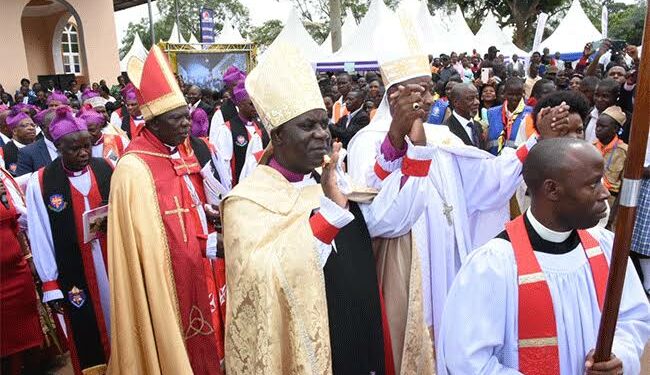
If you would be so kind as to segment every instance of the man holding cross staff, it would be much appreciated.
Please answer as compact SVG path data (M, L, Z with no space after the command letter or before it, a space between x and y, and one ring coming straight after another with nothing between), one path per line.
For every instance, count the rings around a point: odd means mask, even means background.
M507 224L503 232L470 255L463 265L450 290L442 319L441 342L443 347L440 352L448 374L640 374L641 356L650 336L650 305L637 275L628 258L650 121L650 55L646 53L641 64L628 161L619 200L617 235L594 226L605 214L609 193L602 183L604 162L598 151L585 141L572 139L549 139L540 141L530 152L523 166L523 175L531 196L531 209ZM648 10L644 35L644 49L650 45L650 10Z

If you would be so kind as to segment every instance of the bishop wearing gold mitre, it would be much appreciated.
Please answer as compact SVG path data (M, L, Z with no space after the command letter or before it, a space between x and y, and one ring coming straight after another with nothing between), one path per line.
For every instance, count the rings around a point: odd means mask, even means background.
M206 194L202 172L211 165L213 155L206 143L189 135L191 121L187 104L162 51L155 45L144 62L136 59L129 61L129 74L136 88L141 111L146 123L138 137L134 137L114 171L109 206L108 246L111 295L111 315L113 319L109 374L221 374L221 359L219 351L220 333L213 259L216 255L217 234L212 225L211 209L205 208Z
M332 147L326 110L311 66L294 46L276 41L267 51L264 60L246 77L246 89L271 137L271 143L254 172L234 188L222 203L228 303L226 309L226 374L394 374L394 353L376 271L371 239L375 237L397 237L406 234L425 208L421 195L431 188L427 174L431 163L429 147L425 146L424 130L418 118L423 116L421 87L403 87L391 100L393 108L404 120L397 123L393 130L400 140L399 155L394 163L402 165L387 175L379 191L362 194L354 189L343 169L344 152L337 141ZM417 348L423 352L417 373L432 373L432 346L422 320L413 330L421 333Z

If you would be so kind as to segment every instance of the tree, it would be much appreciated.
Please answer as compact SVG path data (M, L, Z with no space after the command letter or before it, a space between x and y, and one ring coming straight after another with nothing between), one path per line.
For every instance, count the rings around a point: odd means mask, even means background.
M624 40L633 45L641 45L642 41L645 15L648 4L644 1L638 1L636 4L632 4L609 16L609 31L608 33L610 38Z
M251 32L249 33L249 37L251 41L255 43L262 48L267 46L271 44L282 30L283 26L282 22L276 19L267 21L262 25L258 27L253 27Z
M249 11L239 0L178 0L178 10L179 28L185 40L189 39L191 33L199 39L199 11L203 7L215 10L215 31L220 31L226 18L241 30L247 30L249 26ZM165 39L169 37L176 19L175 12L175 0L157 0L156 5L161 14L154 24L155 37L159 40ZM129 23L126 33L121 42L120 56L124 56L131 47L136 33L140 36L146 49L151 47L149 24L148 18L142 18L139 23Z

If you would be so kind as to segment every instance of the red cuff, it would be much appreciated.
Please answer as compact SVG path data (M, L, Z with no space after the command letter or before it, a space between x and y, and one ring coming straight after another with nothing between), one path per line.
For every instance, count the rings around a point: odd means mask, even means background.
M339 232L339 228L331 224L324 218L322 214L318 213L310 217L310 224L313 234L317 239L326 244L330 244L334 239Z
M379 179L383 181L384 179L390 175L390 173L386 171L382 168L378 162L376 162L374 166L374 171L376 175Z
M430 168L431 160L421 160L411 159L406 156L403 161L402 166L402 173L407 176L419 177L423 177L427 176Z
M44 282L42 286L43 292L47 292L55 290L59 290L60 288L57 280L52 280L54 281L50 281Z
M517 157L518 157L522 164L523 163L524 163L528 155L529 151L527 145L523 145L523 146L518 148L516 152Z

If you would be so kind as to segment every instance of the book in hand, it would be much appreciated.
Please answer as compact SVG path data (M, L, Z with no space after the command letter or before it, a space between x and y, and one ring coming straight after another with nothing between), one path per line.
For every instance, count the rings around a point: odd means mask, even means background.
M82 216L84 236L84 242L88 243L95 239L97 239L100 232L104 232L106 227L107 222L108 210L108 205L104 205L84 212Z

